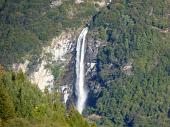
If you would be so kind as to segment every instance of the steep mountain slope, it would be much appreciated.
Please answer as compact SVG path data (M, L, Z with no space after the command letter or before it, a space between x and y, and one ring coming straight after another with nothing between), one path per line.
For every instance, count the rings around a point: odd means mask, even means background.
M51 93L47 90L43 93L34 85L36 84L31 84L26 78L22 72L17 73L11 72L5 72L2 67L1 65L0 68L0 126L7 127L15 127L13 126L22 127L75 127L79 127L77 126L85 127L89 127L88 123L84 120L81 116L72 106L67 112L65 106L61 103L59 94L55 92L56 93Z
M88 20L91 15L95 14L97 7L93 3L89 2L85 2L81 4L76 4L74 0L62 0L58 1L46 0L30 0L32 1L24 0L19 0L15 1L11 0L2 0L0 3L0 32L1 30L0 37L0 63L7 67L15 62L18 62L22 58L27 56L27 59L36 59L38 58L42 48L41 47L45 45L54 37L61 34L62 31L70 29L74 30L78 28L82 25Z
M50 1L40 0L28 1L26 0L22 1L18 0L14 2L10 0L2 0L0 6L0 28L2 32L0 32L0 63L7 69L11 69L12 63L17 71L23 68L29 79L36 83L40 89L49 94L46 99L39 97L32 101L30 96L21 104L24 105L29 103L33 109L27 107L26 113L22 108L17 110L22 119L26 115L35 115L27 113L31 110L37 111L36 107L32 106L33 103L38 103L43 110L42 112L43 116L32 118L33 122L28 120L28 124L34 123L34 119L39 119L40 123L36 121L38 126L44 124L53 126L52 122L55 118L55 123L62 123L57 126L66 126L79 127L82 119L74 110L72 116L62 107L61 112L64 116L58 121L58 116L49 116L48 111L55 112L55 107L53 110L53 101L45 102L54 97L53 92L61 93L65 96L56 98L59 100L56 106L61 105L61 97L68 107L77 101L75 90L75 84L76 42L81 30L86 24L89 28L86 39L85 70L85 85L88 89L88 96L85 109L82 114L87 117L89 123L96 122L97 126L102 127L126 126L131 127L135 126L158 127L162 126L167 127L170 125L170 91L169 87L170 83L170 34L169 30L170 24L170 0L112 0L109 5L107 0L66 0ZM14 83L31 85L31 83L26 80L22 73L18 74L25 80L16 79L16 74L10 73L2 79L2 84L7 81L12 84ZM13 116L16 112L15 105L11 100L7 107ZM6 98L10 98L10 87L5 88L8 94L2 92ZM47 92L47 88L50 84L52 95ZM43 95L40 91L36 90L31 93L36 92ZM44 110L44 106L49 105L50 107ZM19 95L13 91L14 97ZM26 64L20 64L22 59ZM7 111L6 113L7 117L11 117ZM83 126L88 126L85 121ZM69 116L67 122L67 115ZM17 93L21 90L20 88ZM31 102L28 101L30 98Z
M88 103L90 108L86 111L90 114L94 113L98 115L102 118L97 122L101 125L110 127L115 126L163 126L169 126L170 122L169 115L169 86L170 80L169 69L170 61L169 56L170 48L169 15L169 1L164 0L164 1L147 0L145 1L127 1L125 2L115 1L97 15L91 25L92 32L91 33L93 39L107 41L107 45L103 47L99 48L99 52L97 56L96 65L96 73L93 73L94 75L89 76L88 84L91 89Z

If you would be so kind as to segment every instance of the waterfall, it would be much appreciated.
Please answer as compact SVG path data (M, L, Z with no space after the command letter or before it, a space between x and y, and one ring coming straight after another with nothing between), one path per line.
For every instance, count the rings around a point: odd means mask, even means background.
M87 92L85 88L84 87L84 64L85 48L85 43L86 35L88 31L88 27L87 27L85 28L84 28L79 36L77 41L76 54L76 90L77 102L76 107L79 112L79 113L83 113L82 112L84 108L87 97Z

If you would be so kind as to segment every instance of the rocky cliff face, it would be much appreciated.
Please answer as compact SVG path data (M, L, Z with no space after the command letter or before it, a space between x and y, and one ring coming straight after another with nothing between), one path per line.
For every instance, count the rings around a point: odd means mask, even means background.
M69 63L70 59L68 55L68 54L72 49L72 33L62 33L60 36L53 39L51 45L43 48L42 54L41 57L42 60L41 61L36 69L36 71L31 73L30 72L29 78L30 76L31 81L37 84L42 91L46 86L53 86L54 84L54 76L53 76L51 68L47 67L55 64L59 64L63 63L63 66L67 65ZM67 55L67 60L66 58Z
M64 32L58 37L53 38L50 44L42 49L42 53L40 56L40 58L35 61L31 61L27 60L26 59L24 63L19 63L13 64L13 69L17 71L21 69L23 72L27 74L31 82L37 84L38 86L42 91L47 87L51 90L59 90L63 95L63 102L65 102L65 104L70 97L70 100L74 100L74 95L75 73L75 65L76 43L76 39L78 36L78 34L74 32ZM85 68L86 72L85 77L85 84L87 87L89 91L89 95L91 94L98 93L101 89L99 85L95 83L96 69L97 59L98 49L100 46L104 46L107 42L98 41L94 39L89 35L88 34L86 41L86 45L85 64ZM58 79L55 79L55 75L52 68L56 66L60 68L58 70L63 71L62 77L61 75ZM33 63L37 63L34 65L33 69L29 68L29 66L33 66Z
M87 41L87 45L86 56L85 61L86 59L86 72L85 83L88 88L88 95L87 104L89 105L93 105L94 102L95 104L95 97L97 97L101 90L101 85L96 82L97 70L97 56L99 48L100 47L104 46L108 43L106 41L102 41L96 40L90 36L88 36Z
M75 67L76 41L76 37L80 36L79 35L79 32L75 32L66 31L68 32L63 32L60 36L53 38L49 45L45 47L43 47L42 52L39 58L35 60L27 60L26 58L24 63L17 63L13 64L13 69L17 71L21 69L23 72L27 74L31 82L37 84L39 88L43 91L46 87L50 90L60 91L63 95L63 101L66 103L68 99L70 100L74 100L75 96L74 92L75 76ZM92 94L93 95L98 94L101 90L100 85L95 82L96 72L96 67L97 61L98 47L103 46L107 43L93 39L90 35L87 35L86 44L85 68L86 72L85 77L85 86L86 84L88 91L89 89L89 95L90 99ZM110 1L106 0L101 0L103 1L94 1L97 2L93 4L97 4L101 7L106 5ZM60 1L53 1L51 5L52 8L60 5L63 3ZM79 4L85 1L82 0L80 1L74 1L78 4ZM78 31L80 30L75 30Z
M58 37L53 38L49 45L50 46L43 47L42 52L39 59L32 61L26 59L24 63L17 63L13 64L13 69L17 71L21 70L28 75L28 77L32 83L34 83L38 85L38 86L42 91L47 87L50 89L48 90L53 90L54 86L55 86L56 82L60 84L59 87L56 88L63 93L63 100L65 103L68 98L70 92L70 88L71 82L67 82L70 76L68 75L71 75L69 69L70 71L70 65L72 58L73 54L72 53L74 49L75 41L75 33L71 32L64 32ZM59 72L58 73L63 70L66 70L66 74L63 75L62 79L57 79L60 81L56 81L55 77L53 73L53 66L60 66ZM31 69L30 67L31 65Z

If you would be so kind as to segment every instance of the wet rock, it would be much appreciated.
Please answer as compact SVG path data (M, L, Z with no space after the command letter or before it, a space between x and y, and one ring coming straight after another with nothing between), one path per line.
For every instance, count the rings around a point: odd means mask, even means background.
M85 61L86 65L85 66L86 73L85 78L85 83L88 89L88 94L87 105L94 106L96 102L95 102L100 93L102 89L100 83L99 85L97 81L96 83L97 77L97 71L96 67L97 63L97 56L99 48L99 47L104 46L108 43L106 41L102 41L96 40L91 37L88 37L86 42L87 46L86 50Z

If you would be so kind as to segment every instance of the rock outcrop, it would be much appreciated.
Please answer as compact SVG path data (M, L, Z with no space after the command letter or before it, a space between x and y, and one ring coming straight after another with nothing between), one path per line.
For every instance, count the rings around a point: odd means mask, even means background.
M63 79L58 82L60 84L57 88L63 95L63 101L66 102L71 92L71 90L70 88L72 85L70 81L70 78L73 79L73 77L70 77L70 73L72 73L73 72L73 69L70 67L70 62L71 64L73 54L72 53L74 49L75 46L74 45L75 36L73 32L64 32L58 37L53 38L49 46L43 47L42 52L40 56L40 58L35 61L31 61L25 60L25 62L23 63L17 63L13 64L13 68L16 72L17 71L21 70L28 75L28 77L32 83L37 84L38 86L42 91L47 87L50 89L48 90L53 90L55 83L56 83L51 67L55 65L61 66L61 70L62 69L64 68L68 73L63 76ZM32 67L31 68L27 66L32 66ZM33 64L37 63L35 64L33 68L33 65ZM72 71L70 71L71 69L72 69Z
M17 71L21 69L23 72L27 74L31 82L38 85L39 88L43 91L46 87L50 89L51 90L56 90L61 92L63 96L63 103L72 102L76 100L74 91L75 79L76 74L75 73L75 68L76 40L76 34L77 36L79 35L72 32L63 32L60 36L53 38L51 42L48 46L44 47L43 46L42 52L39 58L35 61L31 61L25 60L24 64L20 63L16 64L13 65L13 69ZM97 58L98 50L100 46L105 46L107 42L95 40L89 35L87 35L86 45L85 64L85 84L87 87L89 95L89 102L94 102L90 100L95 98L93 98L95 94L97 95L101 90L100 86L95 80L97 73L96 65L97 63ZM64 74L58 79L56 80L51 67L54 67L52 66L57 66L61 69L59 70L64 70ZM35 64L34 66L30 64Z
M62 0L54 0L53 2L52 0L50 7L53 8L60 6L62 4Z
M95 104L95 97L97 97L101 90L101 88L100 83L99 85L97 81L96 83L97 67L96 69L97 61L97 56L99 48L99 47L104 46L105 46L107 42L106 41L102 41L96 40L93 38L89 36L88 36L87 40L86 44L87 42L86 58L85 56L86 66L85 68L86 72L85 83L87 87L88 91L88 99L87 104L89 105L93 105L94 102Z
M29 76L32 82L38 85L41 90L42 90L47 86L53 86L54 84L54 76L52 74L51 69L46 66L48 66L54 64L64 63L63 64L63 65L67 65L69 63L70 59L68 57L67 59L65 58L68 52L70 52L72 47L72 34L70 33L62 33L60 36L53 39L51 45L43 48L42 54L41 57L42 61L41 62L36 69L36 71L31 73Z

